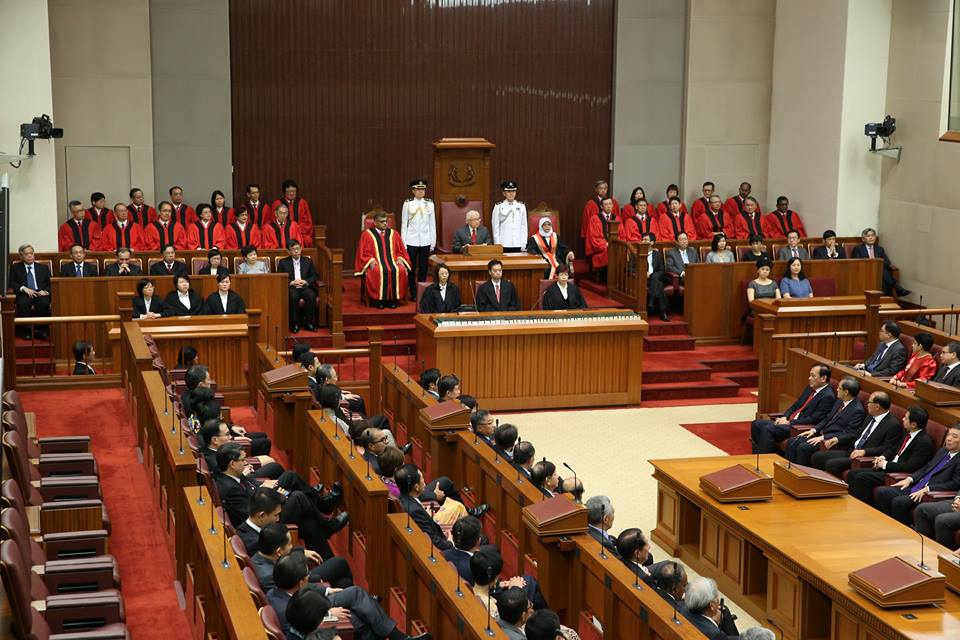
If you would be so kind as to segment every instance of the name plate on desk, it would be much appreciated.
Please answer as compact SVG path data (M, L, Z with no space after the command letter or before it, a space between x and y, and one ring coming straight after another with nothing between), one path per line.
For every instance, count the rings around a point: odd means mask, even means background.
M914 557L896 556L852 572L848 575L849 583L853 588L882 608L914 606L945 602L945 576L931 569L922 569Z
M576 503L564 495L557 495L550 498L527 506L522 509L522 520L540 537L580 534L587 531L588 521L586 508L582 505Z
M800 499L839 496L848 494L848 487L845 482L824 471L811 467L777 461L774 465L774 473L773 482L782 490L794 497Z
M307 388L307 378L306 371L298 364L290 364L260 374L265 385L270 392L297 391Z
M937 382L918 380L916 383L915 392L917 397L935 406L955 406L960 405L960 389L955 387Z
M424 422L431 431L442 431L466 429L470 426L470 410L464 405L457 401L444 401L420 409L419 414Z
M476 245L463 245L463 254L473 256L498 256L504 254L503 246L495 244L489 245L478 244Z
M762 472L742 464L738 464L704 475L700 477L700 488L711 497L721 503L760 501L772 499L772 479Z

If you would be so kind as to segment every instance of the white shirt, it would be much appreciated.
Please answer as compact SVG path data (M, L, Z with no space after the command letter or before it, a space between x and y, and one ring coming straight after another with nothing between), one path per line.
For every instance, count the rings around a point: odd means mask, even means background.
M218 292L221 302L223 310L224 308L224 313L226 313L227 304L228 298L228 292L226 293L222 292Z
M653 272L653 254L651 251L648 255L647 261L648 265L647 274L648 276L652 274Z
M301 280L301 271L300 258L292 259L294 271L294 280Z
M688 254L686 250L678 249L680 253L683 264L685 265L689 264L689 258Z
M447 288L447 284L438 284L441 299L445 301L445 297Z
M146 314L150 312L150 307L152 302L152 298L149 298L143 297Z
M406 245L415 247L430 246L432 252L436 245L436 222L435 209L433 201L425 198L421 199L411 198L404 202L402 210L401 223L401 237Z
M565 285L561 285L558 281L557 285L559 289L564 300L568 300L568 287Z
M498 244L510 248L525 247L528 239L527 211L524 203L517 200L510 202L505 199L494 206L491 215L491 225L494 244Z
M248 518L245 522L252 529L257 533L260 533L261 529L261 527L259 527Z
M909 433L907 443L901 447L904 453L909 447L913 440L920 431L916 430ZM892 462L897 462L901 454L899 453L893 458ZM884 464L884 469L886 466L886 461Z
M189 291L186 293L182 293L178 291L177 295L181 303L185 308L190 309L191 305Z

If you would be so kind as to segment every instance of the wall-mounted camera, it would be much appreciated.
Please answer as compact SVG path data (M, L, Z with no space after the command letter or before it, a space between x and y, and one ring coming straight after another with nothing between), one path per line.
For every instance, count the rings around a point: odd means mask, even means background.
M901 147L891 147L889 144L891 135L896 131L896 119L888 114L881 123L869 123L864 126L864 134L870 138L870 152L899 160L900 156ZM884 147L877 149L877 138L883 139Z
M21 124L20 131L21 138L27 142L28 146L28 156L35 156L34 141L40 139L58 139L63 137L63 129L54 127L50 116L45 113L40 116L34 117L31 123L27 123Z

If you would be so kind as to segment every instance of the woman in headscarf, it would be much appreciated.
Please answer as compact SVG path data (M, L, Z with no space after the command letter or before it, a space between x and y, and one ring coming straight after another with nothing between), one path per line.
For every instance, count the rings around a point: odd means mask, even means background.
M538 226L538 233L529 238L526 248L527 253L539 255L545 258L548 264L544 272L544 279L551 279L555 277L557 268L561 262L571 265L575 258L573 252L560 241L559 237L553 230L552 222L550 217L545 216L540 219Z

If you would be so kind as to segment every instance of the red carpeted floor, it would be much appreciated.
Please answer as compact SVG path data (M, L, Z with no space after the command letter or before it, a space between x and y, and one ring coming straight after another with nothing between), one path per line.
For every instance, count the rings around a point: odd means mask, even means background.
M86 434L91 436L91 448L98 461L105 504L112 520L112 532L108 550L118 559L127 624L131 637L141 640L191 637L191 628L180 606L174 586L175 574L163 535L158 511L153 504L146 474L136 455L136 439L134 430L128 419L128 407L119 388L91 391L31 392L21 393L25 410L36 413L38 436Z
M750 422L744 421L742 422L684 424L680 425L697 436L719 448L730 455L750 454L751 450L749 439L750 435Z

